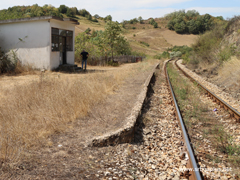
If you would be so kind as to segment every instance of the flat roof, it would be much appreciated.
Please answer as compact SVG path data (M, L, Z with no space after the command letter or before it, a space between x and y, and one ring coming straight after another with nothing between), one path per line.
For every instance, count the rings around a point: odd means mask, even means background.
M28 18L12 19L4 20L0 20L0 24L16 23L22 22L33 21L45 20L49 20L53 19L55 20L64 21L68 22L68 21L73 23L74 24L79 25L79 22L77 20L70 18L62 18L54 16L42 16L40 17L34 17Z

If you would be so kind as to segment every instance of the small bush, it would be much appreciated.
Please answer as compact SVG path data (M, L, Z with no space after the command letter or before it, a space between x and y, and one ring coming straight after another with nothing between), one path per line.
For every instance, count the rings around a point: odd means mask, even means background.
M159 59L160 61L161 57L162 59L161 54L157 54L159 55L155 55L154 58L155 59Z
M115 66L115 67L119 66L119 63L115 61L109 61L108 64L110 66Z
M163 59L161 58L165 59L169 59L170 57L170 56L169 52L165 51L161 54L155 55L154 58L157 59Z
M14 70L15 65L14 64L9 58L3 51L2 52L0 47L0 74L2 73L6 73L11 71Z
M156 23L153 24L154 28L158 28L158 23L154 22Z
M143 41L140 41L140 43L148 47L151 46L149 44Z
M98 20L96 19L92 19L93 22L98 22Z
M172 51L174 52L170 52L170 58L181 57L182 55L183 54L179 51Z
M17 74L27 72L34 72L34 70L32 66L28 65L23 65L18 58L15 52L13 51L10 53L8 55L1 51L1 47L0 49L0 74L4 73L13 74Z
M132 29L136 29L136 27L132 27Z
M230 59L232 54L230 49L226 47L227 48L225 48L221 50L220 51L218 55L219 57L219 59L221 63Z
M91 31L90 27L89 29L88 27L85 31L86 34L89 34Z

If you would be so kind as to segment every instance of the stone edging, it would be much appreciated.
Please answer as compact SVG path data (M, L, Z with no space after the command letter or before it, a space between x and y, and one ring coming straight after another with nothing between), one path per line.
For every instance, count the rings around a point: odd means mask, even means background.
M127 123L121 128L113 132L110 132L101 136L95 138L91 140L90 144L88 146L100 147L104 146L113 145L121 143L130 143L134 136L134 129L136 122L138 118L141 113L142 106L147 95L148 89L149 91L150 83L151 81L154 76L155 69L159 67L159 62L158 64L154 66L154 68L151 73L148 77L143 85L143 89L142 90L138 96L137 101L134 106L130 115L131 116L128 116L126 121Z

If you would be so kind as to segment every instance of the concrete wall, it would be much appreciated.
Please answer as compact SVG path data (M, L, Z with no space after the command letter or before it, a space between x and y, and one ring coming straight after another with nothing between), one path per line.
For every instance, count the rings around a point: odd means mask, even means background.
M10 55L12 51L16 52L17 56L22 63L31 65L39 69L45 68L51 70L58 67L61 64L60 59L60 52L51 52L51 27L67 30L71 30L71 31L75 32L75 25L68 21L63 21L52 19L51 20L45 19L47 20L30 21L0 24L0 46L5 52L9 52ZM67 51L67 64L74 64L74 39L75 35L73 33L73 51ZM20 38L24 41L20 41L19 39Z
M50 45L51 37L49 32L50 30L50 23L46 20L42 21L33 21L17 23L1 24L0 27L0 38L2 50L6 51L12 51L16 52L18 59L24 64L28 64L32 65L37 68L43 68L50 69L50 55L51 49ZM23 41L20 41L19 38L23 39Z

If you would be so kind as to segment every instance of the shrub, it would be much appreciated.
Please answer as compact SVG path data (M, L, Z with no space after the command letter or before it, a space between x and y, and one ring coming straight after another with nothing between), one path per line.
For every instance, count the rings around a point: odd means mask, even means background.
M170 58L181 57L182 55L183 54L179 51L175 51L177 52L174 51L172 52L170 52Z
M157 59L163 59L161 58L165 59L169 59L170 55L169 52L165 51L161 54L155 55L154 58Z
M140 43L148 47L151 46L149 44L143 41L140 41Z
M158 23L154 22L156 23L153 24L154 28L158 28Z
M88 20L92 21L92 17L91 14L90 14L86 16Z
M98 20L96 19L92 19L93 22L98 22Z
M1 46L0 48L0 74L2 73L6 73L12 70L13 68L14 70L14 65L7 55L2 51L1 50Z
M85 31L86 34L89 34L91 30L90 28L87 28Z
M26 72L33 72L34 70L32 66L28 65L23 65L19 60L17 57L16 53L14 51L10 52L9 53L8 55L1 51L1 47L0 50L0 74L4 73L15 74Z
M161 56L161 57L165 58L169 58L170 57L170 53L166 51L164 51Z

